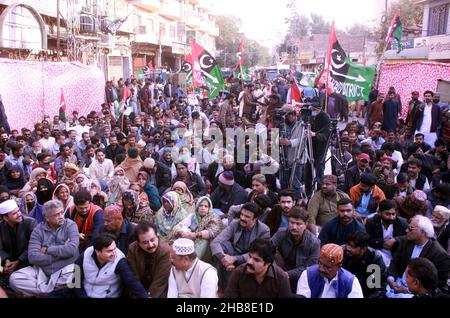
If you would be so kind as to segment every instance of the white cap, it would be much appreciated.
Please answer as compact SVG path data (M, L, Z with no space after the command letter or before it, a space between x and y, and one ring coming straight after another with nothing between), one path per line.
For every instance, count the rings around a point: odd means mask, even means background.
M173 250L174 250L176 255L181 255L181 256L194 254L193 253L195 252L195 248L194 243L192 240L184 238L180 238L176 240L175 240L172 246Z
M155 160L152 158L148 158L144 160L143 166L147 169L153 169L153 168L155 165Z
M9 199L11 200L4 201L4 202L0 204L0 215L5 215L19 208L15 200Z

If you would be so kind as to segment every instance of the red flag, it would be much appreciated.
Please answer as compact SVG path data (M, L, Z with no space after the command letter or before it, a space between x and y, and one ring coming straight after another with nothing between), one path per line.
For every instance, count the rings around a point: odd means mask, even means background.
M395 15L392 21L385 40L386 41L386 45L390 45L389 44L391 40L392 35L394 31L395 27L396 24L400 15L400 10L398 10Z
M302 90L298 85L297 81L294 78L294 82L291 86L291 103L295 106L300 103L301 103L301 96Z
M66 112L66 104L63 92L63 89L61 89L60 107L60 111Z
M203 87L202 72L199 59L200 58L200 54L204 51L204 48L202 47L194 41L192 41L192 75L193 83L195 87Z
M60 105L59 110L59 116L61 121L65 123L66 121L67 123L66 108L66 104L63 92L63 89L61 89Z
M332 23L328 49L327 54L326 60L325 61L325 65L323 70L317 79L317 83L321 86L325 84L327 91L328 95L332 93L332 86L330 81L331 79L330 75L331 63L333 47L335 43L337 40L335 28L334 21Z

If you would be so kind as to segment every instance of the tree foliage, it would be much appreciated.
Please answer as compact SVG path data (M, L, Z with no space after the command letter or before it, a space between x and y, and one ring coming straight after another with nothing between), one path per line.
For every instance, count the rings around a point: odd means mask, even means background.
M385 39L392 20L398 10L400 10L400 19L402 23L404 32L422 25L423 19L423 4L417 4L415 0L399 0L390 4L387 15L382 20L379 25L375 30L374 35L378 42L377 52L380 57L385 49Z
M237 57L236 53L238 52L241 38L244 40L244 55L249 67L257 65L265 65L270 64L272 58L269 52L269 49L259 44L257 41L249 39L243 34L239 30L243 22L239 18L232 16L218 16L216 19L216 23L219 27L220 35L216 40L216 48L218 52L216 59L221 66L230 68L235 66L237 63Z

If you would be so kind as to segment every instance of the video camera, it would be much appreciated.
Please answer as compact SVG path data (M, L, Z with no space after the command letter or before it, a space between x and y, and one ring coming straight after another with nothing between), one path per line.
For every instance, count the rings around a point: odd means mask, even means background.
M301 115L303 122L308 123L311 121L313 108L320 108L320 103L318 99L316 99L304 98L304 103L300 103L300 109Z
M285 122L285 118L287 113L285 110L281 109L274 109L272 113L272 120L276 127L280 128Z

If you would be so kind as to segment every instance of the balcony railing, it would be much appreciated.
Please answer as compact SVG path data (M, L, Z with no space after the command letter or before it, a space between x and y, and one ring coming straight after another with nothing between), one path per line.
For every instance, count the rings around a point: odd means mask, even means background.
M159 0L130 0L129 2L134 5L148 11L155 12L159 12L161 9L161 1Z

